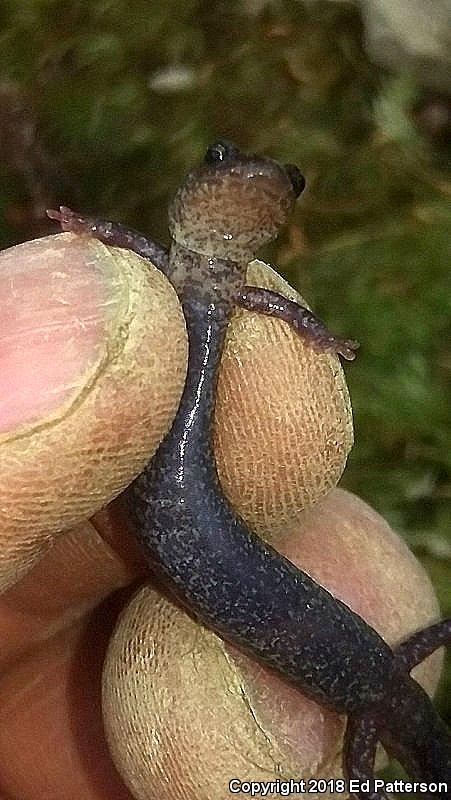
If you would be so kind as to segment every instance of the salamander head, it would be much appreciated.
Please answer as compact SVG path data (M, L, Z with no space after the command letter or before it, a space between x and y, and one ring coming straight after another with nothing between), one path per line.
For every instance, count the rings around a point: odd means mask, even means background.
M211 256L235 260L250 259L262 245L275 237L288 218L296 199L304 188L305 182L297 167L290 165L282 166L270 159L241 153L234 145L221 141L210 146L200 167L189 173L174 199L169 212L171 234L176 242L194 251Z

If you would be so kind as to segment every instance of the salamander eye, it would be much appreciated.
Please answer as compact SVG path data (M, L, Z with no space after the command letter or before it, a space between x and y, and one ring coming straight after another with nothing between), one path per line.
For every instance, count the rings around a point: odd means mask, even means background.
M213 164L231 159L237 156L239 152L235 145L222 139L208 147L203 161L207 164Z
M305 188L306 182L304 177L296 165L292 164L285 164L284 168L291 183L296 197L300 195Z

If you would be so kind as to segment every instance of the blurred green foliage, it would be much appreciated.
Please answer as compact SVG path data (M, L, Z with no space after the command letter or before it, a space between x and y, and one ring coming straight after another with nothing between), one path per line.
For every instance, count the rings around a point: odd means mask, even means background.
M451 295L449 234L450 180L443 141L417 126L413 110L423 91L408 74L388 74L369 61L358 6L349 3L251 0L76 1L64 5L54 0L3 0L0 10L0 244L4 246L54 230L44 216L44 208L60 203L125 222L167 241L165 208L182 175L199 160L207 144L219 136L229 138L243 147L301 165L309 185L290 227L268 254L335 331L361 340L359 359L347 369L355 415L356 443L342 483L372 503L411 544L433 579L445 614L451 615L451 476L450 329ZM449 670L440 697L441 712L451 718Z

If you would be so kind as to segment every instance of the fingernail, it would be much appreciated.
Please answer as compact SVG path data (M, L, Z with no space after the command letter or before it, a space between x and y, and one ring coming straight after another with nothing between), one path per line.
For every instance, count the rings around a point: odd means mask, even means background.
M92 240L67 234L47 237L18 245L0 253L0 296L2 306L0 316L0 433L6 433L50 419L60 410L71 405L92 378L105 350L109 324L118 311L121 292L105 248Z

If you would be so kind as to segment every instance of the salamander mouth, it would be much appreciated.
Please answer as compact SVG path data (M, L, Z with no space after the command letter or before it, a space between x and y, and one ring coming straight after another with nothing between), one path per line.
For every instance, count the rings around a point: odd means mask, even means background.
M226 167L233 166L233 164L251 164L257 160L255 156L244 154L234 143L222 138L208 147L204 157L204 164L209 167L213 166ZM305 179L299 168L294 164L289 163L280 167L288 178L295 197L299 197L305 187L306 183ZM267 161L259 158L257 162Z

